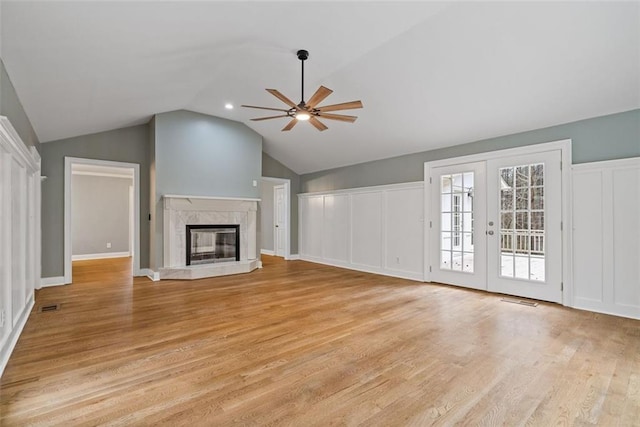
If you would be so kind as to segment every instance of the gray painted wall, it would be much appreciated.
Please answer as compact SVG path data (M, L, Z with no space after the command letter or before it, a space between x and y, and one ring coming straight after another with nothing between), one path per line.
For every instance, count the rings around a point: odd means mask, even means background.
M133 184L133 180L128 178L82 175L72 175L72 255L81 255L129 251L129 189ZM107 243L111 243L111 248L107 248Z
M640 156L640 109L625 112L566 124L440 149L359 164L302 175L300 179L300 191L304 193L417 181L423 180L423 166L425 162L509 148L572 138L572 159L574 164Z
M300 193L300 176L284 165L267 154L262 152L262 175L266 177L290 179L290 220L291 224L290 235L290 254L298 254L298 201L297 194Z
M260 220L260 235L261 249L273 251L274 247L274 189L275 183L268 181L262 181L261 184Z
M42 167L42 174L49 178L42 183L42 277L63 276L64 272L64 156L135 163L140 164L140 268L149 267L149 223L148 219L149 193L149 130L146 124L131 127L50 142L41 145Z
M0 59L0 115L7 117L23 141L28 147L33 146L40 151L40 143L28 117L27 116L14 88L3 62Z
M262 137L242 123L188 111L177 111L156 115L155 127L156 195L175 194L206 196L259 198L259 187L252 184L253 180L260 180L261 170Z
M260 194L258 184L262 175L261 170L262 137L242 123L188 111L181 110L156 115L153 123L155 139L154 143L155 199L155 254L152 263L154 270L163 265L162 236L163 213L161 198L165 194L203 196L259 198ZM252 186L255 179L257 186Z

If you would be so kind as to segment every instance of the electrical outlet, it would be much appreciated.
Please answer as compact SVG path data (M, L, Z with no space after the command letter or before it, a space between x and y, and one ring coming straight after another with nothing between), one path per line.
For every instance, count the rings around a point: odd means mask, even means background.
M111 248L111 242L107 242L106 244L106 248Z
M4 327L5 319L5 309L1 309L3 310L0 310L0 328L2 328Z
M257 180L253 180L252 185L253 183L253 187L257 187Z

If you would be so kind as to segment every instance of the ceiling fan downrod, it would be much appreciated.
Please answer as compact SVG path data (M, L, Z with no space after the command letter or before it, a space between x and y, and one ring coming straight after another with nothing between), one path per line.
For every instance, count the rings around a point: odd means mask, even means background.
M297 52L297 56L298 58L301 62L301 76L302 74L301 81L301 101L299 105L302 109L305 105L304 96L304 61L308 59L310 53L306 50L298 50Z

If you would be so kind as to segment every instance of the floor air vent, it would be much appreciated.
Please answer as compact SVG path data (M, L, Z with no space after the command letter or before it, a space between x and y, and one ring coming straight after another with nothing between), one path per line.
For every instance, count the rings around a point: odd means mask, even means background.
M538 303L536 302L523 300L507 298L502 298L501 301L511 303L527 306L534 307L538 306Z
M60 308L60 304L51 304L47 305L44 305L39 307L38 312L45 312L58 311Z

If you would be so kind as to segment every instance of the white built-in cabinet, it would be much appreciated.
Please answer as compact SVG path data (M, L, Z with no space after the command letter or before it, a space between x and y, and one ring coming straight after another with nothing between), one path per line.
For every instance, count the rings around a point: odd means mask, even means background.
M573 257L574 307L594 311L636 318L640 318L640 158L574 165L573 169Z
M309 193L299 195L299 223L300 257L305 260L380 274L417 280L423 280L423 225L424 221L423 208L423 182L344 190L322 193Z
M5 117L0 117L0 375L3 370L14 346L34 304L34 291L40 284L40 158L35 148L28 149Z

